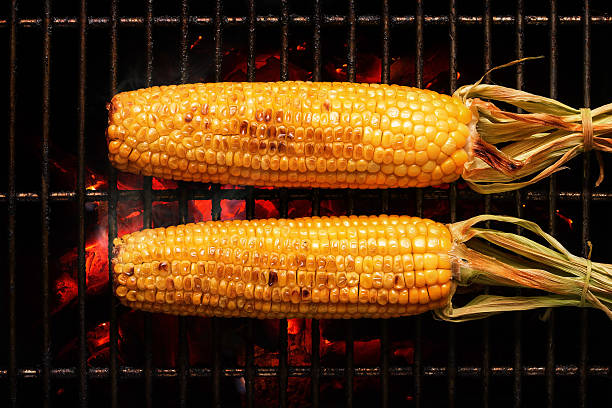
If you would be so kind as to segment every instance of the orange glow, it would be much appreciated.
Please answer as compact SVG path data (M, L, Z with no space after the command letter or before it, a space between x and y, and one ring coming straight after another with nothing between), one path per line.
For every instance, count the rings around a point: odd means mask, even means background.
M209 200L193 200L192 217L194 222L199 222L212 220L212 202Z
M573 220L570 218L562 214L561 214L559 210L556 210L555 212L557 216L566 222L570 228L571 229L573 229Z
M456 79L458 80L459 79L461 75L459 71L458 71L456 75Z
M305 51L306 49L306 42L302 42L304 43L297 45L296 50L299 51Z
M98 180L91 184L86 187L87 190L96 190L105 185L106 185L106 181L104 180Z
M300 321L297 319L288 319L287 323L288 323L287 329L287 333L291 335L295 335L299 333L300 329Z
M190 45L190 49L192 49L199 44L199 43L202 39L203 37L200 35L199 35L196 41Z

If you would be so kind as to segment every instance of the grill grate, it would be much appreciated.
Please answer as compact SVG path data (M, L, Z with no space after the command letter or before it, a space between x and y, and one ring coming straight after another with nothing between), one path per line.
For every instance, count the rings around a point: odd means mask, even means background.
M255 377L277 377L279 385L279 405L288 406L288 377L311 377L312 406L319 407L321 378L344 377L347 408L354 404L353 385L355 376L381 377L381 406L389 407L390 377L411 377L414 382L414 406L423 407L423 378L446 378L449 406L455 406L458 378L482 377L482 404L488 406L491 377L507 377L513 380L513 406L522 406L522 377L545 377L547 405L554 406L555 378L579 377L579 406L587 406L587 377L609 377L612 373L610 366L588 366L588 312L583 310L580 321L580 352L578 364L556 364L554 350L554 312L548 322L545 365L524 365L522 353L522 314L516 314L513 365L491 366L489 320L482 321L483 354L481 367L458 365L455 326L448 326L447 366L428 366L423 361L423 322L420 316L415 317L415 358L413 366L392 367L390 361L389 321L381 321L381 359L379 367L356 367L354 363L354 323L347 323L344 367L321 367L319 347L319 321L312 321L312 366L298 367L288 365L286 320L281 320L279 367L256 367L252 340L255 334L252 320L246 326L247 349L244 367L222 368L219 320L213 319L211 335L214 353L211 368L189 368L185 318L179 318L179 350L176 369L162 369L153 367L152 323L150 314L145 317L144 364L143 368L120 366L118 359L118 324L115 298L110 298L110 363L108 367L92 368L87 366L85 279L85 204L92 201L108 201L109 262L113 241L117 234L117 205L118 201L143 200L143 227L152 227L152 202L158 200L179 202L180 222L189 222L188 200L212 200L212 219L220 219L222 199L246 200L247 219L254 218L255 199L280 199L280 216L286 218L290 199L309 199L312 203L312 215L318 215L321 201L327 199L347 199L349 214L353 212L356 199L380 199L380 212L388 212L390 199L416 200L416 215L422 216L424 200L449 200L450 221L456 221L457 200L484 201L485 212L491 209L491 200L514 201L519 216L525 201L549 202L549 232L556 234L555 213L559 201L580 202L582 207L582 243L588 242L590 203L612 201L612 192L591 192L590 154L584 154L584 184L581 192L558 191L556 177L551 179L548 191L531 191L482 197L467 191L461 191L453 184L448 191L428 190L393 190L384 192L331 190L257 190L250 187L243 190L222 190L217 186L201 191L188 190L182 185L176 190L154 191L151 177L145 177L142 190L117 190L117 172L108 166L109 191L90 191L85 189L85 137L87 78L87 32L93 27L108 27L110 31L110 94L117 92L119 27L143 27L146 44L145 87L153 84L153 26L175 26L180 28L180 81L186 83L189 63L188 38L190 27L213 26L215 80L222 80L223 48L223 31L226 26L248 27L247 77L252 82L255 78L255 44L257 27L280 27L280 51L281 81L289 78L289 31L292 26L311 26L314 52L313 81L322 79L321 32L323 26L339 26L347 29L347 71L350 82L356 80L357 26L377 26L383 31L381 82L390 82L391 26L415 27L416 35L416 85L423 88L425 25L448 27L450 42L450 91L457 88L458 25L482 25L484 33L484 70L492 67L492 30L494 26L514 26L516 30L515 52L518 59L525 54L524 30L527 25L548 27L550 38L550 96L557 97L558 65L557 39L559 26L583 26L584 66L583 84L584 106L590 106L591 58L590 53L591 25L612 25L612 16L591 16L588 0L584 2L583 15L558 16L556 0L551 0L550 16L525 15L523 0L518 1L515 16L492 16L490 0L485 0L483 17L458 15L455 0L450 0L449 15L437 16L424 15L423 0L416 0L416 15L390 16L389 0L382 0L382 15L357 15L354 0L348 0L348 15L323 15L320 0L314 0L313 16L289 14L288 0L281 0L280 16L257 16L254 0L248 1L248 16L228 17L223 14L223 1L216 0L213 17L190 16L187 0L182 0L180 16L153 16L153 0L147 0L145 17L119 17L118 0L111 0L110 17L92 17L88 15L86 1L81 0L79 17L52 17L50 0L45 0L43 18L17 18L16 0L12 2L9 19L0 19L0 28L8 28L9 44L8 188L6 193L0 193L0 203L7 203L8 212L9 348L8 368L0 368L0 381L8 381L9 399L13 407L18 405L18 380L40 379L45 407L51 403L51 380L76 379L79 385L79 405L88 406L88 382L102 378L110 383L111 407L119 406L118 380L144 378L146 407L153 407L154 379L176 378L178 382L178 402L181 407L188 405L190 379L212 378L212 405L221 406L221 382L223 377L245 377L247 407L253 407ZM52 367L50 348L49 273L49 207L52 202L76 201L78 210L78 308L79 324L78 361L75 367ZM73 191L49 191L49 158L51 43L52 28L65 27L79 30L78 169L77 189ZM19 368L17 358L16 259L15 236L17 203L41 202L42 236L43 357L40 368ZM43 39L42 182L40 192L17 192L15 153L16 119L17 31L42 27ZM520 90L524 85L523 70L519 65L515 84Z

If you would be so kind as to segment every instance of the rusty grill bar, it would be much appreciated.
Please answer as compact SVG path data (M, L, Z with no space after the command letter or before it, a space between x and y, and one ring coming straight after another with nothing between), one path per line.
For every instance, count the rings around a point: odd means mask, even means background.
M354 322L347 323L345 367L321 367L319 346L320 329L318 320L312 320L312 359L309 367L289 366L287 350L287 319L280 322L280 347L278 367L256 367L254 361L254 323L249 320L246 326L247 347L244 367L222 368L219 320L213 317L211 336L214 353L211 368L189 367L186 339L186 318L179 318L179 350L176 369L153 367L152 320L150 314L145 317L144 364L142 368L119 366L117 301L110 295L110 362L108 367L87 367L85 281L85 203L93 201L108 201L109 274L111 278L112 241L117 235L117 203L121 200L143 200L143 227L152 227L152 203L157 200L178 201L180 222L189 222L188 200L212 200L212 220L220 219L222 199L245 200L247 220L254 218L255 199L280 199L280 217L287 217L289 199L309 199L312 204L312 216L319 215L321 201L327 199L347 199L348 214L352 214L355 200L382 197L379 211L388 212L390 199L416 200L416 215L422 216L424 199L449 200L450 221L456 221L457 200L484 201L485 212L490 209L491 200L515 201L519 217L523 201L549 201L549 233L556 234L555 213L558 201L580 201L582 208L582 243L588 242L590 205L594 201L611 202L612 192L591 192L590 154L583 155L584 180L581 192L559 191L556 178L551 178L547 191L498 194L482 197L468 191L458 191L455 183L446 191L416 189L412 190L363 191L287 189L259 190L249 187L242 190L221 190L218 185L204 191L190 191L180 184L177 190L153 191L151 177L145 177L142 190L117 190L117 170L108 167L108 192L85 190L85 136L87 77L87 30L93 27L108 27L110 31L110 96L117 92L119 27L143 27L146 46L145 86L153 85L153 26L171 26L180 28L180 82L188 82L188 36L190 27L209 26L213 27L215 80L222 81L224 27L248 27L247 78L255 81L256 27L280 27L280 80L289 79L289 36L292 25L313 27L313 81L322 78L321 31L324 26L346 27L348 80L355 81L357 69L357 27L376 26L382 30L381 83L390 82L391 27L412 26L416 34L416 86L423 87L424 29L427 25L448 26L450 42L450 91L457 88L458 25L483 26L484 71L492 67L493 25L516 26L516 56L523 57L526 25L548 26L550 38L550 97L557 97L558 60L557 37L559 26L582 25L584 48L583 94L585 107L590 105L591 68L590 43L592 25L611 25L612 17L591 15L589 0L584 1L583 15L577 16L558 16L556 0L550 0L550 16L524 15L523 1L519 1L514 16L492 16L489 0L484 0L483 16L462 16L457 14L456 0L450 0L448 15L436 16L424 15L423 0L416 0L415 16L390 16L388 0L382 0L381 15L357 15L354 0L348 0L347 15L323 15L320 0L314 0L313 16L290 14L288 0L281 0L280 16L257 16L254 0L249 0L246 17L230 17L223 15L223 0L215 0L214 17L190 16L187 0L182 0L180 16L153 16L153 0L146 0L146 11L144 17L119 17L117 0L111 0L109 17L89 17L86 0L81 0L79 17L53 17L50 0L45 0L43 17L31 19L18 18L16 1L12 1L10 16L0 20L0 29L8 28L9 49L8 192L0 192L0 202L6 202L8 210L8 299L9 331L8 367L0 369L0 381L8 381L8 398L12 406L18 406L18 380L41 379L44 406L50 406L51 380L78 379L80 407L88 406L88 381L94 379L109 379L111 407L119 406L118 380L145 379L145 406L154 407L154 382L161 378L178 378L178 405L187 407L190 379L212 378L212 406L222 406L221 378L244 376L247 408L255 406L254 382L256 377L278 377L280 407L288 406L287 388L290 377L310 377L312 406L320 406L320 378L345 378L346 407L353 407L354 376L381 377L380 405L388 408L391 377L412 377L414 384L414 406L424 407L422 392L424 378L446 377L449 406L455 406L458 378L482 378L482 404L488 407L491 377L513 377L513 406L521 406L522 377L545 377L547 406L554 406L555 379L559 377L579 377L580 407L587 406L587 377L611 377L611 366L588 366L588 311L581 312L579 364L556 364L554 350L555 313L550 314L547 330L545 366L524 365L521 350L522 315L516 313L514 359L512 366L492 366L489 341L490 327L488 319L482 322L483 344L482 367L458 365L455 326L448 326L447 366L430 366L423 363L423 335L422 316L414 316L415 338L414 364L410 366L390 366L389 321L381 320L381 359L378 367L354 367ZM52 367L50 346L49 275L49 203L75 201L78 209L78 308L79 322L78 361L75 367ZM78 176L76 191L49 191L50 84L52 31L56 26L79 29ZM16 117L17 31L40 26L43 34L42 184L40 192L17 192L15 153ZM17 202L41 202L42 242L43 353L40 368L21 368L17 362L16 257L15 239ZM523 70L519 65L515 84L520 90L524 85Z

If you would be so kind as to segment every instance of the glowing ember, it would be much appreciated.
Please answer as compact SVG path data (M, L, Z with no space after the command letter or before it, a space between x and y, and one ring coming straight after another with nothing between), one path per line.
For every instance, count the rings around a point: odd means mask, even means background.
M193 222L197 222L208 221L212 219L212 202L209 200L196 200L190 202L190 205L193 209L192 214Z
M90 354L87 360L88 364L93 366L108 361L110 335L109 330L110 326L108 322L103 322L87 333L87 343L89 354Z
M296 319L288 319L288 326L287 330L288 334L293 335L297 335L300 330L300 320Z
M203 37L200 35L199 35L196 41L190 45L190 49L192 49L199 44Z
M152 189L157 190L161 190L174 189L178 188L178 184L174 181L170 180L155 178L155 176L152 180Z
M565 221L568 225L570 229L573 229L573 220L570 218L560 213L561 212L557 209L555 212L558 217Z

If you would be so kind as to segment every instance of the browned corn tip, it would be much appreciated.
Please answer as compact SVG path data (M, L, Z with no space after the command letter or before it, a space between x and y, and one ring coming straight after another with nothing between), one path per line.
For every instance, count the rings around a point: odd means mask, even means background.
M190 181L293 187L373 188L430 186L457 180L468 158L470 110L458 99L431 91L393 85L338 83L314 83L290 81L274 83L219 83L155 87L117 94L108 105L109 121L107 136L110 161L120 170L159 177Z
M114 291L123 303L134 308L165 313L228 317L239 316L266 318L281 317L352 318L363 317L392 317L413 314L439 307L448 302L451 286L451 265L448 253L451 243L450 231L443 225L429 220L405 216L351 217L318 217L289 220L273 220L207 222L139 231L115 240L113 255Z

